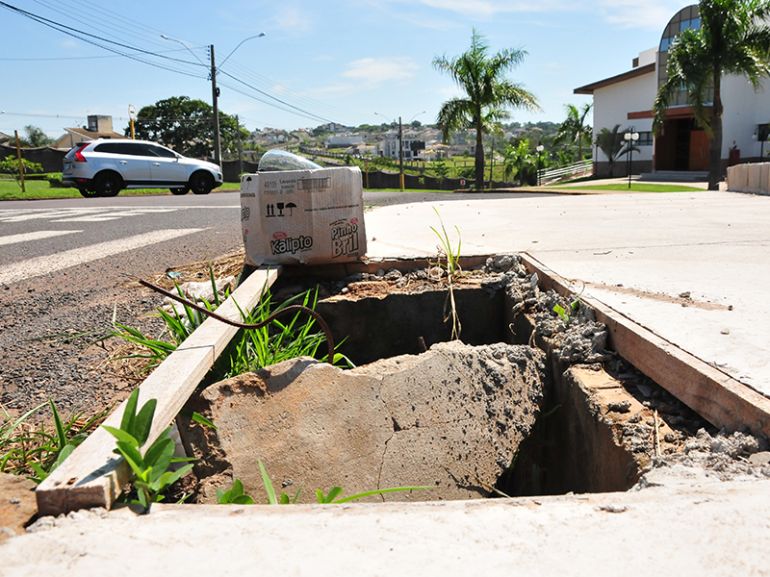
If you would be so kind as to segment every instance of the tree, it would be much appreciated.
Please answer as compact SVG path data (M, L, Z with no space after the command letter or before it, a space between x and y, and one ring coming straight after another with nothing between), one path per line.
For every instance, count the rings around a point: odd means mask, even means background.
M488 54L488 47L481 35L473 30L470 48L460 56L450 59L444 56L434 58L433 65L439 71L448 73L465 93L465 97L452 99L444 103L439 111L437 121L441 128L445 142L451 133L460 129L473 128L476 132L475 163L475 182L478 189L483 188L484 176L484 161L483 136L489 127L507 118L506 108L512 107L532 110L539 109L535 96L519 85L502 77L506 72L520 63L526 55L526 51L509 49L500 51L492 55Z
M12 155L0 160L0 173L12 174L18 177L19 173L19 159ZM43 173L44 171L42 164L30 161L22 157L21 162L25 174L32 173Z
M207 157L213 149L213 109L207 102L183 96L158 101L153 105L141 108L137 115L135 130L137 138L155 141L168 146L181 154L194 157ZM238 135L239 131L242 139L248 138L250 133L239 125L235 118L220 111L220 127L223 156L234 155L237 151Z
M592 138L592 128L586 125L586 118L592 107L592 104L586 102L581 109L572 104L567 104L565 107L567 111L567 119L560 124L557 135L554 140L555 144L566 143L577 145L577 161L583 161L583 148L586 143L590 146Z
M536 155L532 152L529 140L523 139L516 144L511 143L505 148L503 164L504 175L506 179L517 178L519 185L523 185L528 184L533 185L537 183L537 176L538 164Z
M697 30L688 29L681 32L669 48L667 64L667 80L660 86L654 105L654 131L660 135L670 102L684 86L688 102L693 108L695 119L709 137L709 190L717 190L721 176L722 125L723 105L721 94L721 82L723 74L733 74L746 76L755 89L759 87L762 77L770 75L770 27L766 18L770 15L770 0L700 0L699 5L701 27Z
M608 159L610 170L610 176L614 176L614 171L615 161L622 156L632 151L639 151L638 147L625 141L624 137L625 129L621 131L619 124L616 124L612 130L603 127L596 137L596 144Z
M23 128L26 134L26 143L31 147L35 148L49 146L54 140L47 136L41 128L32 125L28 125Z
M433 163L432 168L436 176L440 183L442 183L448 177L449 173L449 168L443 159L440 159Z

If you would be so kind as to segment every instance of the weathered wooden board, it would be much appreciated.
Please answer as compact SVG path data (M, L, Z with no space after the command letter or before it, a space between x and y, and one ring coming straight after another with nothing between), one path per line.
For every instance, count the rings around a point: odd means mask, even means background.
M78 509L92 507L110 507L129 478L129 469L119 456L113 453L115 439L103 429L99 427L35 490L40 515L56 515ZM174 419L237 331L236 327L208 318L160 365L148 377L140 386L139 405L152 398L157 399L157 406L148 444L153 442ZM250 310L258 303L264 291L274 283L280 274L280 267L254 271L218 309L217 313L229 319L243 321L239 309ZM124 401L108 418L104 424L119 428L125 405Z
M770 400L758 392L652 332L595 298L581 295L581 300L595 310L597 319L608 327L611 345L618 354L715 426L729 430L740 430L747 428L756 434L770 436ZM537 272L541 288L552 289L565 296L574 294L567 281L529 254L522 254L521 259L530 272Z

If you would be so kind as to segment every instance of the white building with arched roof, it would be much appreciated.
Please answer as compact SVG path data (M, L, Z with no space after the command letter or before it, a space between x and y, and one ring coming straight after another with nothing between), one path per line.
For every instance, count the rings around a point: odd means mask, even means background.
M699 9L697 3L684 8L675 14L664 29L657 47L642 52L633 61L631 69L615 76L576 88L574 93L593 95L594 138L604 128L611 130L619 124L621 134L630 131L638 133L637 151L633 153L632 173L654 172L671 178L693 176L704 176L708 169L708 141L705 131L696 124L692 107L687 102L684 92L673 99L667 114L662 133L655 138L652 133L653 105L660 84L665 81L667 52L672 41L683 29L700 27ZM770 82L765 80L759 90L755 90L746 77L735 75L725 75L722 84L722 97L724 106L722 156L724 166L740 157L741 161L759 161L762 155L766 160L770 149L767 145L770 117ZM610 161L603 152L594 146L594 159L597 175L609 176ZM628 159L625 155L615 160L614 176L627 175Z

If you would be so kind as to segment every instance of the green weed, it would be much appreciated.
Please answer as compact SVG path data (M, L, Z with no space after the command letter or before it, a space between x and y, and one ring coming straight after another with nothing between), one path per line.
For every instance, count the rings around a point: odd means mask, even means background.
M233 346L226 377L230 377L291 359L306 356L316 358L319 348L326 343L325 334L316 330L316 320L298 311L286 322L276 319L262 328L244 330ZM247 315L241 310L244 324L258 324L264 322L269 316L293 304L300 304L312 310L316 309L318 294L317 288L295 296L274 307L271 294L267 291L263 294L257 307ZM351 362L342 354L336 352L330 361L325 354L320 360L339 365L352 366Z
M85 419L78 413L63 421L54 401L50 400L37 406L15 419L3 408L3 416L0 425L0 471L26 477L37 483L41 482L57 468L87 436L89 431L106 416L106 410ZM52 415L52 427L41 424L33 425L29 423L29 419L46 405L50 407Z
M319 347L326 343L324 333L316 331L316 320L297 311L287 322L276 319L260 329L241 330L232 343L223 371L226 378L286 360L302 356L316 357ZM165 334L158 338L149 337L138 329L116 322L113 335L138 346L144 351L122 357L145 359L145 370L150 370L157 366L181 344L205 320L206 315L186 305L175 305L171 313L158 308L158 314L165 324ZM315 311L318 296L317 291L309 290L274 307L270 291L265 291L254 311L247 313L239 308L243 322L247 324L259 324L272 314L292 304L301 304ZM209 273L215 296L212 302L201 301L206 310L215 311L222 302L217 293L213 271ZM335 353L331 364L352 366L349 360L342 354ZM183 297L182 289L177 286L177 292ZM319 359L329 362L327 355Z
M446 274L447 282L447 299L445 303L444 322L451 322L451 339L455 340L460 338L462 326L457 311L454 290L454 282L462 271L459 263L461 252L461 237L459 228L455 225L455 230L457 234L457 244L456 249L452 244L451 240L438 210L434 207L434 211L439 219L440 225L440 230L430 227L433 232L439 240L437 266L443 269Z
M167 339L150 337L138 329L117 322L113 323L115 327L111 335L133 343L147 352L129 355L122 358L138 358L146 360L145 370L151 370L161 363L168 356L197 328L205 321L206 315L186 305L173 302L171 312L161 308L157 308L157 314L164 323ZM222 300L217 290L216 281L212 268L209 267L209 277L214 295L211 303L205 299L201 299L202 306L208 310L213 311L221 304ZM179 285L175 283L175 288L180 297L185 297L184 293ZM229 297L229 289L225 293L225 298Z
M422 490L431 490L429 486L413 486L379 489L362 492L347 496L341 496L343 489L338 486L334 486L326 493L319 488L315 492L317 504L341 504L356 501L367 497L399 492L408 492ZM299 489L293 497L283 492L277 494L272 481L263 462L258 459L258 464L262 481L267 497L267 504L274 505L281 505L297 503L300 493ZM230 489L217 491L218 504L255 504L254 499L245 493L242 482L236 479Z
M143 454L140 450L148 438L157 402L156 399L149 399L137 413L137 409L139 389L135 389L129 398L119 428L103 425L103 428L116 438L116 452L122 456L129 466L134 476L132 483L136 494L136 499L129 499L129 503L141 505L147 512L152 503L161 501L165 498L164 491L192 470L191 459L174 457L175 442L170 438L171 427L166 428ZM173 471L172 466L178 463L188 463Z

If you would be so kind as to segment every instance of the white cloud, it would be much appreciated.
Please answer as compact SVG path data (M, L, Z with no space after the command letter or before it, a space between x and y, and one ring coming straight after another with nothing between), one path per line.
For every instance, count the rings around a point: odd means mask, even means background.
M598 0L598 9L604 20L613 25L628 28L643 28L662 31L673 15L677 13L684 6L682 1L666 0L650 0L641 3L636 0Z
M477 18L489 18L499 14L525 12L533 13L569 9L573 8L574 4L563 0L542 0L536 3L529 0L520 1L502 0L418 0L421 4L431 8L435 8Z
M407 80L415 76L419 67L415 61L407 57L396 57L392 58L364 58L353 61L342 74L343 77L366 83L370 85L381 84L385 82Z
M66 38L59 43L61 48L66 50L70 50L78 48L82 45L75 40L71 38Z
M309 31L312 27L312 22L307 10L302 10L295 6L285 6L280 9L274 18L275 25L280 29L295 32L304 32Z
M549 14L555 17L563 13L581 12L590 14L614 26L661 30L673 15L686 4L683 0L649 0L640 2L639 0L588 0L581 2L570 0L382 0L366 0L370 5L398 7L399 11L403 12L405 6L422 6L438 13L449 13L472 21L487 20L507 14L525 13L534 14ZM447 28L455 23L435 19L421 14L422 22L411 22L416 25L426 26L436 20L433 26Z
M407 57L376 58L369 57L351 61L340 74L342 81L335 82L315 88L311 91L315 96L334 97L348 96L368 90L379 89L384 83L396 83L403 82L415 77L419 67L415 61Z

